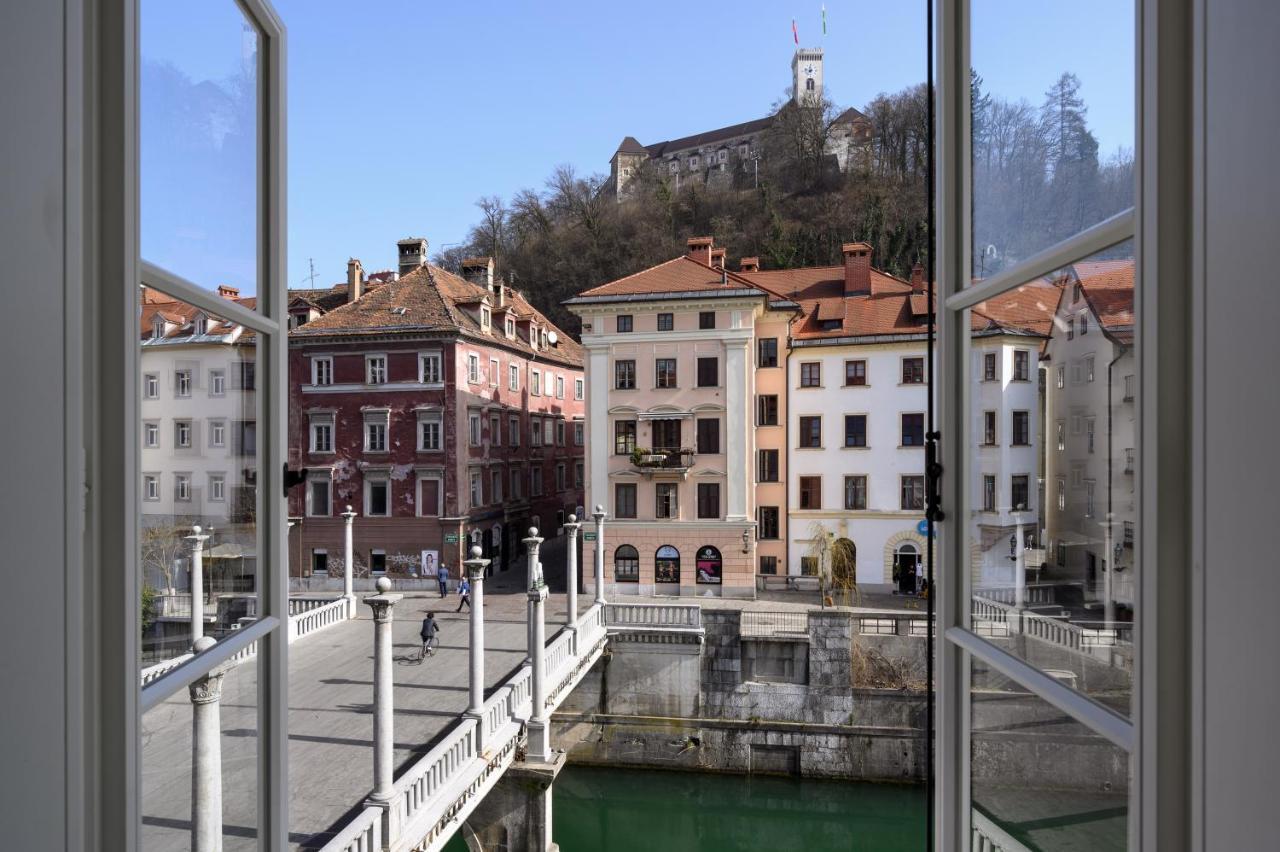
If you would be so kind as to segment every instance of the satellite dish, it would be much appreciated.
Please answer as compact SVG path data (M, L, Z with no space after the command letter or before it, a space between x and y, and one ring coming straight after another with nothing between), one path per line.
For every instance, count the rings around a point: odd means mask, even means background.
M548 335L548 341L551 345L555 346L558 340L558 336L556 332L550 332Z

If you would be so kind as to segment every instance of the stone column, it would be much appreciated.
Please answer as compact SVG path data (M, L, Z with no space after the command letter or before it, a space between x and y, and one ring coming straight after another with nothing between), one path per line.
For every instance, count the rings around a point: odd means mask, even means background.
M749 338L742 337L728 340L725 345L726 452L727 466L726 499L724 514L725 520L743 522L749 520L749 492L752 484L750 480L752 449L747 443L755 433L751 426L750 409L752 373L748 369L749 359L748 352Z
M484 696L484 636L483 613L483 583L486 569L491 561L480 557L483 550L478 546L472 546L471 557L464 564L471 587L471 605L469 615L470 638L469 647L469 705L465 715L476 720L476 754L482 754L485 736L483 712Z
M537 569L540 545L543 541L536 528L530 528L529 537L523 540L528 550L530 581L528 593L530 630L529 635L530 648L529 655L532 662L532 709L528 727L528 743L527 752L529 759L548 763L552 758L549 741L549 729L545 706L547 690L545 664L545 602L547 598L547 589Z
M578 579L577 536L581 526L575 514L570 514L564 526L567 536L567 559L566 564L567 586L567 627L573 634L573 651L577 654L578 590Z
M352 506L348 504L342 516L345 522L344 531L344 597L347 601L348 618L355 618L357 614L357 605L353 582L353 561L354 557L353 542L353 524L356 514L353 510Z
M224 664L215 668L189 685L189 693L192 706L192 784L191 807L191 852L219 852L222 848L222 782L220 728L220 698L224 675L230 667ZM216 639L202 635L194 642L193 649L196 654L203 653L216 645Z
M391 582L387 577L380 577L376 584L378 594L363 598L364 603L372 608L374 624L374 732L373 791L366 803L382 807L389 811L392 799L394 760L392 641L393 607L403 596L399 594L389 594Z
M193 534L187 537L188 541L192 542L190 579L191 583L191 636L193 651L196 642L203 636L204 602L203 585L203 553L204 543L209 539L209 535L203 534L201 526L192 526Z
M1021 511L1015 511L1014 515L1016 528L1015 559L1015 608L1020 611L1024 609L1025 603L1025 561L1024 530L1023 519Z
M605 513L603 506L598 504L595 508L593 515L596 527L595 556L595 603L603 607L605 604L604 589L604 540L603 536Z

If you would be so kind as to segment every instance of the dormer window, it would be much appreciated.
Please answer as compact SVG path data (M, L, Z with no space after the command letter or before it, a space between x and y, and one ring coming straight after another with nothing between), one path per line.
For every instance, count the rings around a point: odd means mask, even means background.
M537 334L537 330L535 326L531 324L529 332L529 342L532 347L537 348L538 337Z
M153 322L152 337L156 339L164 338L165 334L165 326L166 324L164 320L158 318Z
M698 168L699 162L699 158L697 155L689 156L689 168L692 170Z
M506 336L510 339L514 339L516 335L516 321L512 318L508 317L505 322L505 330Z
M544 348L547 346L547 333L545 329L540 331L539 347Z
M202 335L207 334L208 328L208 321L206 317L201 316L194 319L193 330L194 335Z
M491 310L487 307L482 306L480 312L482 329L488 331L491 326Z

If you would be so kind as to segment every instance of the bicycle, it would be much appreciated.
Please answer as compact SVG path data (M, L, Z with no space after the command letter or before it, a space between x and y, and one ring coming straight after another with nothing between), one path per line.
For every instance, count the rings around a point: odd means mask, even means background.
M428 656L434 656L436 650L435 647L437 641L434 637L423 642L421 646L415 662L422 663Z

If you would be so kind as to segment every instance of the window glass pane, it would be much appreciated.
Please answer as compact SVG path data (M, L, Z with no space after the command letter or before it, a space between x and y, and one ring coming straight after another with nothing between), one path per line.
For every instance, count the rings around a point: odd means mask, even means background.
M256 296L258 235L259 35L234 3L193 4L143 0L140 18L140 226L143 258L206 288L237 287L242 296Z
M975 660L972 669L972 704L971 758L974 849L1126 850L1130 767L1128 754L1056 708ZM978 838L985 838L990 845L981 845Z
M1136 574L1135 547L1137 514L1135 378L1134 327L1134 265L1129 242L1108 254L1129 257L1108 259L1089 258L975 306L984 332L973 339L969 370L972 471L969 486L973 591L972 622L975 632L1042 669L1060 672L1063 681L1127 715L1132 684ZM993 351L1012 364L1014 347L1026 349L1026 334L1041 341L1027 356L1032 377L1044 369L1046 381L983 380L985 355ZM993 411L1012 431L991 447L985 440ZM1101 333L1067 336L1084 314ZM1062 366L1067 367L1062 388L1049 378ZM990 334L993 324L1019 336ZM1082 366L1091 358L1099 367L1091 374Z
M973 275L985 278L1094 225L1134 204L1133 152L1135 143L1134 4L1095 0L1069 4L1009 3L998 0L973 0L971 13L973 208ZM1047 33L1056 44L1072 44L1070 51L1045 50Z
M200 634L222 637L258 617L258 485L257 336L217 317L207 317L208 334L196 334L192 324L203 312L152 289L142 305L139 333L141 375L156 377L156 395L150 396L144 384L139 387L142 424L138 474L142 517L137 571L141 590L141 664L144 668L188 653L198 619Z
M191 849L193 823L211 817L221 822L220 848L228 851L258 849L258 733L257 658L249 656L222 670L222 675L196 681L190 689L184 687L141 717L141 848L150 852ZM197 767L195 745L203 745L198 767L209 771L210 786L200 788L222 797L220 810L208 795L193 796L193 773ZM193 809L193 797L200 804Z

